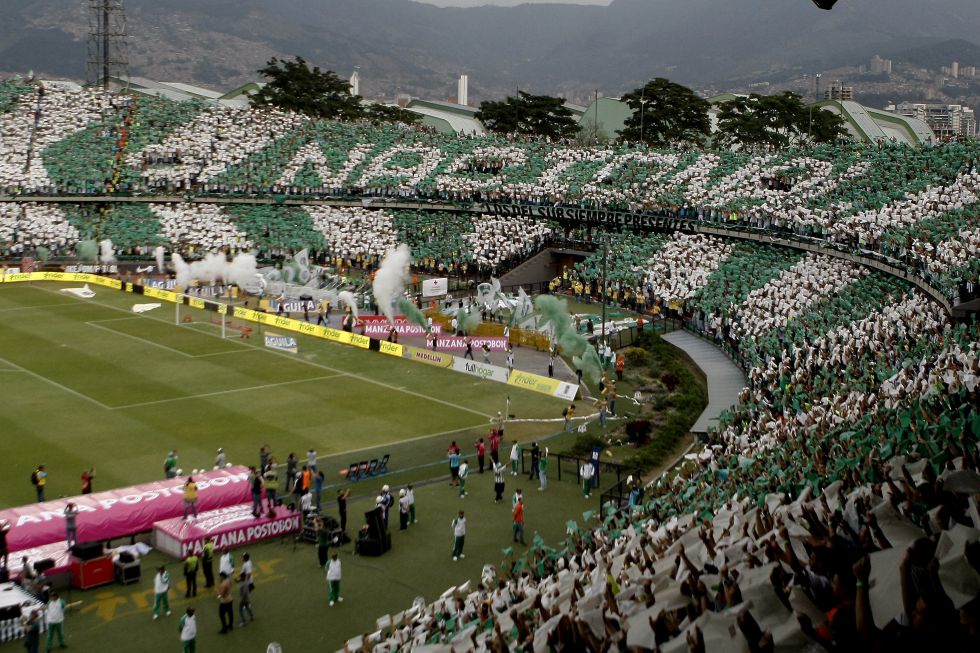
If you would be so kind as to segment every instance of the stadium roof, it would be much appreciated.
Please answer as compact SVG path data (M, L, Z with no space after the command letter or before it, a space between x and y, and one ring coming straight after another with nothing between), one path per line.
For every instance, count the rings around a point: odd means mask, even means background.
M414 99L409 102L406 109L423 116L422 123L432 127L441 133L473 134L480 135L484 134L485 130L481 122L474 117L478 108L446 102Z
M903 116L877 109L868 108L854 101L825 100L812 105L843 116L847 130L855 139L873 143L884 141L889 141L913 145L930 145L936 142L933 132L925 122L915 118Z
M164 86L188 93L188 94L208 99L217 99L222 97L222 93L201 87L177 82L161 82L160 84Z
M579 118L579 125L587 131L595 129L598 133L608 138L616 138L618 132L624 128L626 120L632 115L632 111L627 104L618 98L604 97L599 97L597 101L593 102Z
M741 98L749 97L745 94L723 93L706 99L711 105L715 105Z
M197 100L226 106L237 107L247 106L248 102L247 92L259 88L259 84L253 83L246 84L224 93L193 85L179 82L162 82L138 76L126 79L110 77L110 88L119 91L127 91L150 96L161 97L175 101Z
M852 138L866 142L892 141L916 146L935 143L934 133L924 121L864 106L857 102L847 101L825 100L810 106L843 115L846 127ZM622 130L632 112L628 105L619 98L600 97L598 101L599 123L599 132L608 137L615 137L617 131ZM717 132L717 122L715 114L719 105L743 96L726 93L707 99L712 105L712 130ZM595 122L595 101L580 119L580 125L590 130Z

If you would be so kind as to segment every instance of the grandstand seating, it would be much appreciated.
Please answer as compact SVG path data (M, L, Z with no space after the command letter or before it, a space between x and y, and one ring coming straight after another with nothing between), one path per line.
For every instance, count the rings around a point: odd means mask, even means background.
M739 403L677 476L661 478L628 506L609 505L569 526L567 542L550 548L540 541L499 570L487 569L482 585L454 588L438 600L413 606L348 647L387 650L432 644L433 649L680 650L779 650L886 648L915 651L940 641L954 651L976 650L980 620L978 544L980 325L952 322L942 307L906 281L830 255L701 234L609 233L607 271L613 302L672 314L730 351L749 375ZM425 202L462 208L484 202L563 204L648 211L886 258L922 277L951 299L980 274L980 176L975 145L952 144L917 150L897 145L837 145L770 153L645 150L623 145L587 147L483 137L443 137L421 129L314 121L278 111L233 109L56 89L10 80L0 83L0 193L0 255L29 255L41 247L67 255L79 240L110 237L119 248L145 253L158 244L189 253L257 248L271 257L309 246L323 257L370 266L398 241L411 244L419 270L488 273L526 257L552 236L584 238L592 234L544 220L426 210ZM597 295L603 254L596 252L553 284L578 295ZM88 204L38 202L46 195L111 195L120 200L138 193L154 201ZM416 210L323 205L321 198L412 200ZM299 198L305 204L230 204L228 198Z
M206 194L219 204L225 196L380 198L464 204L485 201L595 206L671 214L736 228L748 228L819 239L839 248L881 254L918 273L953 299L966 283L976 287L978 211L973 210L980 174L975 169L976 151L964 143L915 150L901 145L828 145L769 154L649 151L628 146L590 147L511 141L495 136L450 138L419 129L313 120L277 111L215 107L200 103L75 91L17 80L0 81L0 191L18 195L155 194ZM118 246L165 244L175 249L247 246L293 250L305 247L351 259L373 248L360 235L349 242L331 243L321 237L333 218L319 218L311 207L196 210L177 204L168 208L166 223L197 220L206 212L219 221L209 236L162 225L154 232L146 230L145 212L138 209L106 210L80 230L80 236L110 237ZM455 235L420 254L447 269L474 268L484 272L500 269L541 242L555 227L537 220L514 221L477 215L455 220L422 213L397 215L396 239L422 244L413 229L450 231ZM47 242L43 226L12 224L14 212L7 210L3 251L14 253L36 246L59 247L56 229ZM45 221L75 223L79 211L69 204L43 213ZM616 280L635 287L636 262ZM225 233L223 221L238 219L247 229ZM383 227L374 250L385 250L391 230ZM527 240L512 247L512 233L528 232ZM285 225L280 231L256 227L269 223ZM43 214L21 211L21 219Z

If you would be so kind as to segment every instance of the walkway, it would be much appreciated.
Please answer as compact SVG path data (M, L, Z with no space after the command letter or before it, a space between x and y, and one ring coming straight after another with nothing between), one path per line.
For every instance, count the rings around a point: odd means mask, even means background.
M703 339L683 330L678 330L662 336L664 340L684 351L705 374L708 386L708 405L690 430L694 433L706 433L709 427L717 428L719 415L737 402L739 392L746 384L746 379L740 368L734 363L719 349Z

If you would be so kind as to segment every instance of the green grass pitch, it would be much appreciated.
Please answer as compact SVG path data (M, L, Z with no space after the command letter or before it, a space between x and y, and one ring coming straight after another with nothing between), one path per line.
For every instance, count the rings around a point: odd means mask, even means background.
M511 396L511 412L524 417L558 417L562 402L443 370L300 336L298 355L264 349L260 332L247 341L220 337L220 328L209 321L214 314L192 310L193 323L175 325L173 304L142 315L131 313L131 305L147 299L101 288L89 301L61 292L58 284L12 285L0 288L0 370L5 408L0 415L7 453L0 461L0 473L10 480L24 476L25 484L7 483L0 490L0 504L10 506L32 501L34 488L26 482L33 464L48 465L50 497L76 494L81 470L94 464L98 471L96 490L160 478L166 451L177 447L182 469L210 468L217 447L224 447L231 462L257 462L258 447L268 442L281 463L291 450L301 457L312 446L323 456L391 445L393 469L432 460L426 437L438 440L440 453L456 431L485 431L491 418ZM327 483L338 481L340 466L328 472Z
M473 441L488 431L490 418L510 400L510 412L521 418L557 418L564 404L558 400L407 361L300 336L298 355L263 349L259 329L249 341L222 337L210 314L181 307L194 321L177 325L171 304L143 315L133 314L131 305L152 300L100 287L89 301L59 291L67 285L37 283L0 285L0 429L4 444L0 465L0 505L7 507L33 502L34 490L27 478L36 463L48 465L48 498L78 494L81 470L97 467L96 491L161 478L165 452L177 447L183 470L210 467L220 445L234 463L257 464L259 446L269 443L280 463L291 450L301 458L309 447L318 449L328 485L344 483L338 471L353 461L391 452L391 474L355 484L350 510L352 531L384 482L394 487L446 474L444 455L453 438L471 455ZM180 564L155 552L144 562L141 583L72 593L71 601L81 601L66 624L72 651L108 651L139 650L151 652L177 650L176 617L188 603L199 607L199 650L262 651L269 640L282 642L284 650L337 650L349 636L372 630L375 617L407 608L416 595L432 600L451 585L477 579L484 563L500 563L502 548L510 544L509 497L515 487L523 487L528 498L528 542L536 530L551 544L564 538L565 522L598 507L597 495L586 501L574 483L553 480L548 492L535 492L536 483L509 477L505 503L492 503L492 477L473 474L470 495L461 500L442 480L417 488L421 523L401 534L393 523L394 550L380 559L355 557L350 546L343 547L345 604L326 607L326 586L312 547L276 541L250 548L258 568L254 605L259 620L230 636L218 636L216 600L206 593L185 602L180 585L173 593L174 617L151 622L152 568L166 563L178 585ZM450 561L450 519L460 507L467 509L471 525L465 561ZM561 423L509 424L507 440L552 436Z

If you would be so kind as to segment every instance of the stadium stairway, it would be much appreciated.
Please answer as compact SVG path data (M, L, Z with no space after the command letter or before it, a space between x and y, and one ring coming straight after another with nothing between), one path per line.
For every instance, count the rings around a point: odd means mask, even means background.
M955 304L952 308L951 314L954 319L969 321L971 318L980 319L980 297L971 301Z
M560 266L562 261L569 258L582 259L594 253L590 251L567 248L558 248L551 246L545 246L541 251L522 262L504 274L500 278L501 287L505 289L515 288L521 286L527 289L538 287L547 287L548 283L561 274Z

